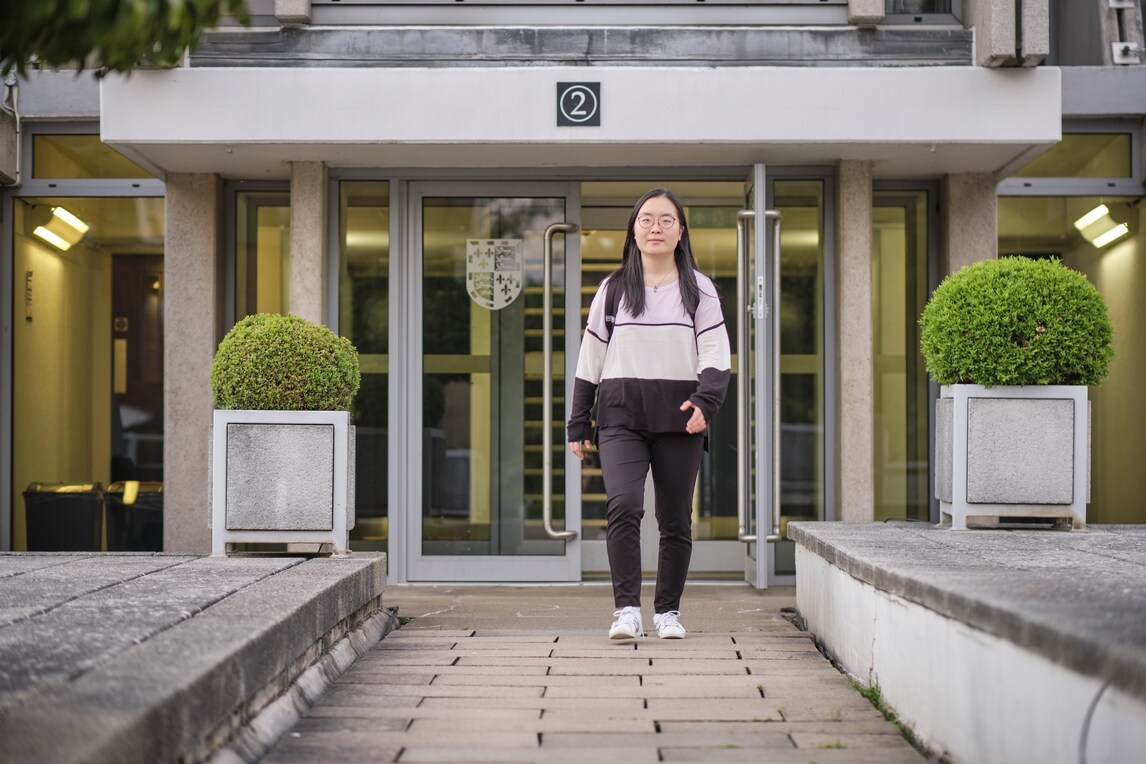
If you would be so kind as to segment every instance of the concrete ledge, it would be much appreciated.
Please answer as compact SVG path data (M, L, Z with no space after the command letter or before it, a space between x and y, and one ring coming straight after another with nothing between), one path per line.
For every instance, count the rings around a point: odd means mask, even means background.
M705 27L674 24L664 26L595 24L591 26L530 25L522 20L522 8L513 13L519 18L507 27L455 23L407 26L393 20L396 9L386 9L391 20L382 25L321 25L303 28L256 28L206 33L189 60L192 67L477 67L559 65L590 66L610 65L791 66L969 66L973 64L974 32L960 27L892 26L858 31L848 26L727 25L717 22ZM882 0L863 0L869 5L882 4Z
M385 578L385 555L362 554L346 558L195 558L154 555L0 555L0 611L16 615L0 625L0 729L7 762L148 762L204 760L228 741L237 730L280 695L336 643L380 611ZM3 608L4 603L20 599L20 590L67 588L58 603L35 612ZM57 639L45 642L34 639L37 633L56 633ZM10 666L40 667L9 676Z
M885 699L925 743L959 761L1077 761L1081 744L1087 741L1089 760L1130 761L1146 744L1146 526L1092 526L1088 532L1016 531L949 531L922 524L790 523L787 533L797 544L797 604L810 629L847 670L866 684L878 684Z

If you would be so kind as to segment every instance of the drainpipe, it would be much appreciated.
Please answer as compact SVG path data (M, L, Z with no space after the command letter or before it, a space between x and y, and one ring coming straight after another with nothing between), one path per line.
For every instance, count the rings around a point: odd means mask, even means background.
M18 108L18 79L13 71L6 75L3 85L4 89L3 96L0 100L0 109L12 115L15 121L15 170L12 186L19 186L21 182L22 162L22 143L21 120Z

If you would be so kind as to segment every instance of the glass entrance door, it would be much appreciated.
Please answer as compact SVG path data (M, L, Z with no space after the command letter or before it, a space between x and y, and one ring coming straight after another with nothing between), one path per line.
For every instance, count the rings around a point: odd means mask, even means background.
M600 280L618 266L631 204L648 188L667 185L685 202L697 264L717 283L732 346L732 378L724 406L713 422L694 497L692 579L746 579L758 586L793 583L794 548L783 536L788 519L829 519L831 422L824 392L830 389L830 293L830 177L773 172L768 178L757 166L746 197L742 181L609 181L570 183L411 183L404 194L401 240L410 256L398 259L395 275L404 286L400 314L418 318L394 334L403 339L398 410L395 475L413 478L394 498L402 510L395 557L401 581L553 581L608 577L604 532L604 488L594 453L582 463L570 456L565 441L566 406L587 311ZM545 242L551 253L549 469L545 457ZM646 574L655 569L657 536L649 486L642 552ZM772 211L779 212L783 223L777 247ZM555 224L578 224L578 231L554 229ZM736 393L743 372L746 402ZM773 283L779 287L778 309L773 309ZM767 542L779 523L781 541ZM514 280L520 255L520 289Z
M428 182L411 184L409 199L410 302L419 323L407 331L418 374L409 373L407 456L421 480L410 486L406 512L408 580L491 581L515 580L552 581L580 579L579 513L575 502L566 502L565 410L566 358L575 357L579 335L566 323L566 284L577 250L576 189L567 184L465 184Z

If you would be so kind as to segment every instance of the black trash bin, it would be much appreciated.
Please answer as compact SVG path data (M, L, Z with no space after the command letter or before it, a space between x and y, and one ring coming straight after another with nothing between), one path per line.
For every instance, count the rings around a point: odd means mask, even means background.
M26 512L27 546L29 551L99 551L101 547L102 523L102 491L99 483L69 484L36 482L29 485L23 494Z
M162 551L162 525L163 505L162 482L123 481L111 484L105 493L105 502L107 517L107 542L109 551Z

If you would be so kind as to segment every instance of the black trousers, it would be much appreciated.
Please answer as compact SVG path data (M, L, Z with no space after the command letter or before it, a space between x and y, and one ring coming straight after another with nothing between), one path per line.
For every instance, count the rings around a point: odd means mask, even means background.
M678 610L691 559L692 539L691 517L693 492L703 449L703 436L684 433L654 433L613 426L601 428L598 434L598 446L607 496L606 539L616 608L640 605L642 573L640 539L640 529L644 511L645 482L651 466L655 495L655 508L659 529L659 553L654 607L656 614Z

